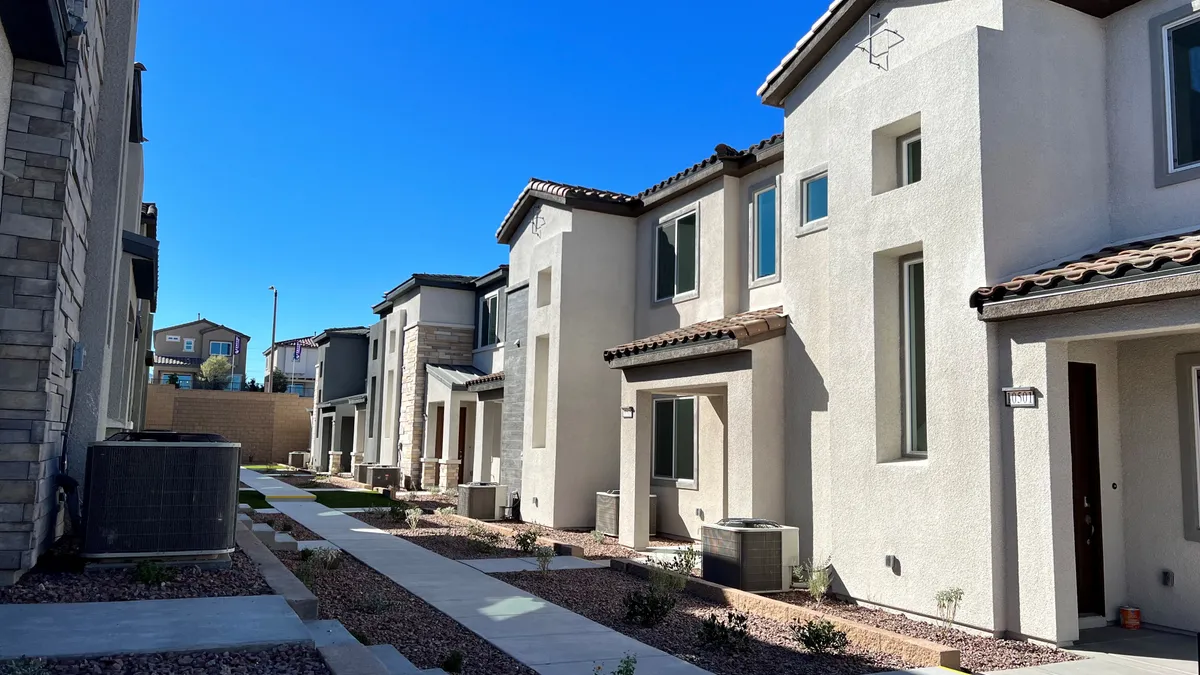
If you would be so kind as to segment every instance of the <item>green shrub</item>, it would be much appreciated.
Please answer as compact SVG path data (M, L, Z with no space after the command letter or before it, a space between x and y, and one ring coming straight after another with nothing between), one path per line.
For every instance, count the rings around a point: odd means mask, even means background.
M527 555L534 555L538 547L537 541L541 533L539 528L533 527L517 532L514 539L517 550Z
M417 529L420 523L421 516L423 515L423 511L419 508L411 508L404 511L404 519L409 529Z
M42 659L23 657L0 664L0 675L49 675L50 671Z
M606 543L606 535L602 532L598 530L594 530L590 532L591 539L597 544L602 545Z
M436 510L437 515L443 516L447 516L456 515L457 512L455 507L451 506L445 506L437 509Z
M464 654L458 650L452 650L444 659L441 665L441 669L447 673L457 674L462 673L465 659Z
M816 654L842 654L848 646L848 639L846 633L840 630L831 622L825 619L815 619L804 622L796 621L791 626L795 638L808 652Z
M381 596L374 594L369 594L362 599L357 605L358 610L368 614L381 614L387 611L390 607L391 603Z
M549 546L540 546L535 548L534 552L536 556L538 566L540 571L544 572L548 571L556 555L555 550Z
M340 550L332 547L318 547L316 548L306 549L301 552L301 559L308 562L314 566L321 569L332 570L338 569L342 563L342 554Z
M609 675L635 675L637 660L635 656L631 654L626 654L621 660L616 669ZM603 667L596 664L593 675L603 675Z
M467 528L467 535L471 546L476 550L482 552L489 552L494 550L501 544L502 536L496 531L477 523L470 523Z
M832 584L833 572L830 558L826 558L823 563L816 563L811 559L793 569L793 575L797 580L806 585L810 595L818 605L822 603Z
M625 621L645 627L652 627L661 623L675 607L678 599L676 594L653 586L646 590L631 591L624 599L626 610Z
M147 585L156 586L173 581L177 578L177 570L153 561L143 560L136 564L133 574L135 581Z
M676 552L671 559L658 561L658 567L664 570L685 576L690 576L699 564L701 555L693 546L689 545L687 548Z
M963 597L964 593L962 589L957 587L952 587L936 593L935 598L937 605L938 615L942 622L945 628L950 628L954 625L959 604Z
M714 612L703 619L698 635L699 642L708 647L733 651L738 651L746 647L749 642L749 622L746 614L728 610L723 618Z

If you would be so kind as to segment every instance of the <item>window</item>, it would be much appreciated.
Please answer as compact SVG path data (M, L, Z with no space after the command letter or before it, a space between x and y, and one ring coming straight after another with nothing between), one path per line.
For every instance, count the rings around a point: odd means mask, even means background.
M682 297L695 292L697 288L698 249L697 240L697 212L693 212L660 224L656 229L655 260L655 300L659 301Z
M389 332L388 343L388 352L393 353L396 351L397 331L394 329Z
M166 337L166 341L169 342L178 342L181 340L180 336L174 335L167 335Z
M752 268L754 281L774 276L778 273L777 259L777 189L773 186L752 194L752 243L753 253Z
M377 378L373 376L370 380L369 405L368 438L374 438L375 418L375 413L378 402L376 399L376 394Z
M379 351L378 338L374 338L372 342L372 360L377 360L379 355Z
M192 374L177 374L178 388L183 389L192 389ZM164 383L166 383L169 376L168 374L164 376Z
M289 384L287 387L287 393L296 395L303 396L305 391L305 388L303 384Z
M1191 422L1179 425L1180 432L1181 476L1184 509L1183 516L1185 540L1200 543L1200 465L1197 461L1197 448L1200 443L1200 353L1184 353L1175 355L1178 413L1179 419Z
M210 356L215 355L228 356L232 355L232 342L217 342L215 341L210 343Z
M802 184L802 207L803 223L807 224L821 220L828 216L828 176L826 172L805 180Z
M1167 130L1169 161L1168 172L1200 166L1200 16L1190 13L1185 18L1165 26L1163 30L1165 77L1165 90L1167 102Z
M480 298L477 319L477 331L476 348L482 348L497 344L499 340L499 292L494 292L484 297Z
M919 257L901 260L902 285L903 375L903 408L904 434L903 455L923 456L927 453L926 430L926 387L925 322L923 260Z
M693 483L696 478L697 417L695 397L655 398L653 410L653 478Z
M183 352L195 352L195 343L194 339L189 338L183 340Z
M921 136L919 131L912 134L902 137L898 141L899 146L900 174L900 185L904 186L921 181Z

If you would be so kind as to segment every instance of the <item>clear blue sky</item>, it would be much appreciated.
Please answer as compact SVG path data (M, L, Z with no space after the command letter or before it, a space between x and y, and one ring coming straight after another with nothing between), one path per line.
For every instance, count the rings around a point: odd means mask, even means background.
M248 375L262 379L262 352L270 342L272 284L280 289L278 339L309 335L331 326L369 324L380 295L415 272L482 274L508 259L492 235L530 176L634 193L706 157L718 142L743 148L782 129L782 111L759 104L754 90L827 6L826 0L782 3L761 0L673 2L433 2L209 0L194 3L148 0L142 4L136 57L144 63L145 200L159 203L160 282L157 327L194 320L197 313L252 335Z

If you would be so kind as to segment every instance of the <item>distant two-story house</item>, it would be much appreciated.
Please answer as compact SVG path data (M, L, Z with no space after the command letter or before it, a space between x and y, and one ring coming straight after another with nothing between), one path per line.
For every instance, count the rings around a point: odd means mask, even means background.
M244 381L246 369L246 350L251 337L244 333L200 317L195 321L154 330L154 378L157 383L168 383L174 375L182 389L197 386L203 362L213 356L223 356L231 362L231 377L226 388L237 390Z
M597 491L622 489L621 537L627 545L645 546L650 492L658 496L658 532L686 539L698 538L700 525L734 515L784 518L783 405L783 279L787 271L780 258L779 183L785 143L778 135L742 151L720 144L712 156L636 196L534 179L527 185L497 231L498 242L510 246L505 389L520 391L522 414L505 418L500 471L518 474L523 518L560 528L593 525ZM506 407L511 410L518 401L506 395Z
M312 339L316 345L315 385L310 464L318 470L339 473L351 471L355 456L363 454L367 433L367 399L365 386L368 354L368 328L364 326L326 329Z
M1200 11L1187 0L953 0L930 2L836 0L758 90L763 102L785 112L786 156L780 185L782 305L789 319L782 342L782 461L779 475L752 473L753 484L727 484L731 504L743 489L766 486L771 498L742 505L751 515L775 516L775 495L782 490L782 519L801 528L805 553L832 560L839 593L881 605L931 617L937 590L955 586L965 591L957 621L992 633L1069 643L1086 628L1115 620L1121 604L1139 606L1147 623L1185 630L1200 630L1200 508L1196 452L1200 423L1200 116ZM622 448L654 446L657 430L640 417L656 399L633 393L627 368L622 405L633 407ZM622 489L642 491L621 503L640 507L659 455L637 455L634 470L622 467ZM638 528L630 543L644 542L644 515L622 513L622 524ZM638 358L636 343L613 358ZM728 410L730 444L737 416Z
M266 383L273 368L278 368L283 374L287 382L286 391L304 397L313 397L316 389L316 371L319 360L318 347L314 337L303 337L276 342L273 348L266 349L263 353L265 358L264 374L262 382Z

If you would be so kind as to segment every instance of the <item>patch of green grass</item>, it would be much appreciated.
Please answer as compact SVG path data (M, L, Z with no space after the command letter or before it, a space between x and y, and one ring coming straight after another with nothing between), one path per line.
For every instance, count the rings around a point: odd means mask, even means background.
M288 465L275 463L277 464L258 464L242 465L243 468L262 473L269 472L295 471L295 468Z
M270 505L262 494L255 490L243 489L239 491L239 503L246 504L255 509L271 508Z
M333 491L319 491L313 493L318 503L331 508L362 508L378 506L386 507L397 503L381 494L373 492Z

